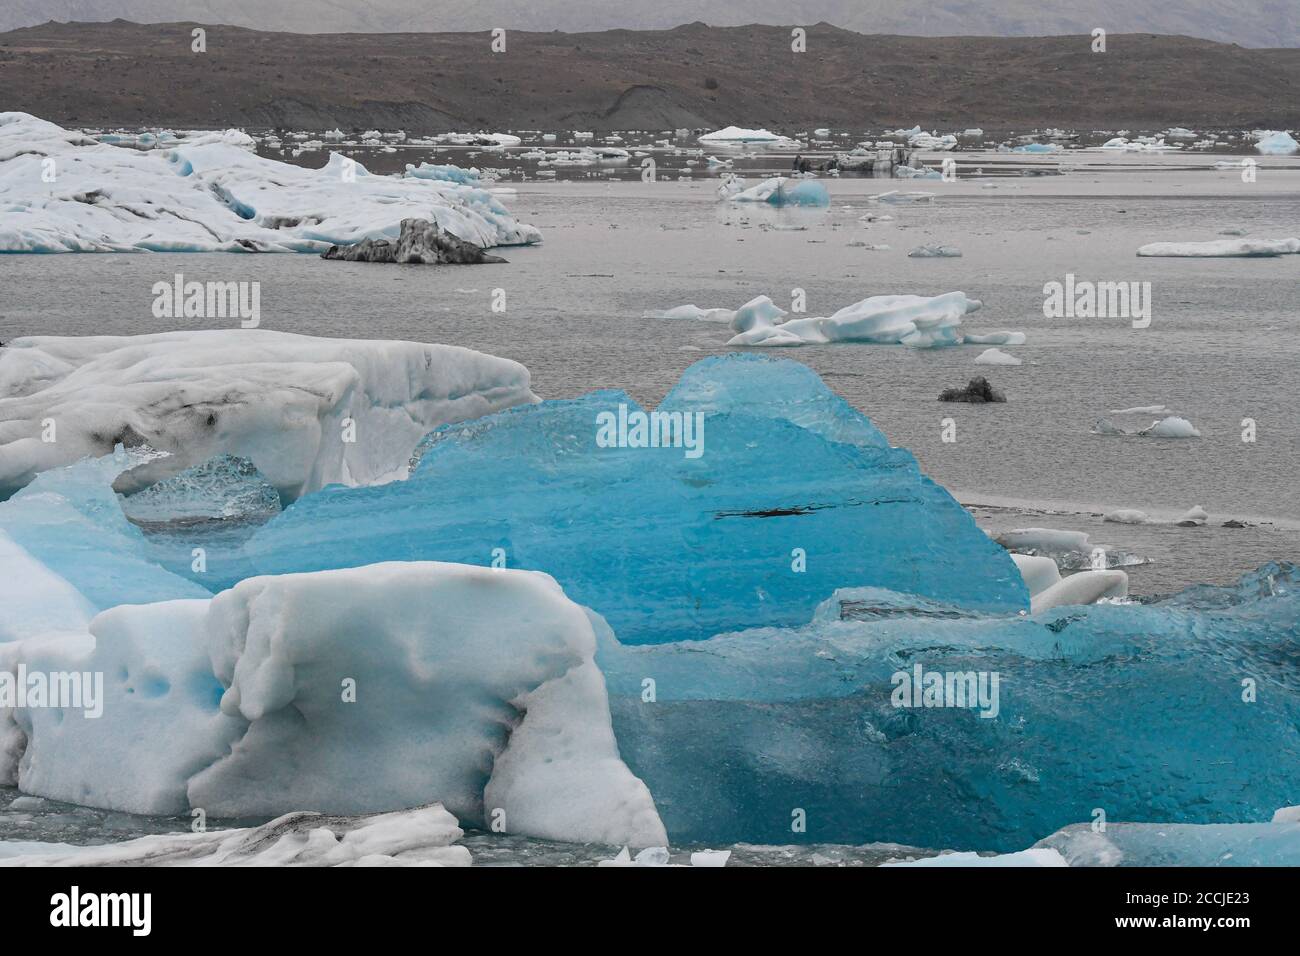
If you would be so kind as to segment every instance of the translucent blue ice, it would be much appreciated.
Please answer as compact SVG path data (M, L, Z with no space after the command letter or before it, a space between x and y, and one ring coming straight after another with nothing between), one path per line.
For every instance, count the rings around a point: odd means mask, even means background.
M632 771L648 783L673 842L838 843L885 841L949 849L1014 851L1071 824L1104 820L1211 824L1268 821L1276 808L1297 803L1300 783L1300 572L1274 564L1248 576L1235 588L1201 589L1162 603L1063 608L1030 617L966 616L924 601L909 615L904 596L844 592L803 628L760 628L687 645L621 647L606 630L597 660L606 676L621 753ZM919 699L894 696L921 667L922 674L999 676L996 706L913 706Z
M640 407L624 392L602 391L574 400L547 402L437 430L419 448L420 461L408 481L367 488L332 487L303 498L260 530L247 544L247 555L261 574L319 570L391 560L435 560L542 570L557 578L570 598L603 614L626 644L703 639L731 629L802 624L837 586L880 586L989 611L1015 612L1027 608L1027 592L1013 564L945 490L923 475L909 451L890 447L878 431L801 364L737 354L697 362L656 411L681 425L675 447L602 447L601 422L618 424L610 439L631 446Z
M99 610L117 605L211 596L202 587L165 570L153 560L143 533L126 519L112 484L117 475L149 459L149 452L123 452L118 445L119 453L41 472L33 481L0 505L0 528L37 560L70 583Z

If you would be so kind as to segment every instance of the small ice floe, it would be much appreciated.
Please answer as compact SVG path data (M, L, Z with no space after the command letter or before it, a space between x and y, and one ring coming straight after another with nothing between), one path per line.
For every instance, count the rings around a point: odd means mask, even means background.
M989 348L976 357L975 364L1006 366L1018 366L1022 364L1022 359L995 348Z
M1068 867L1068 863L1057 849L1034 847L1022 851L986 856L973 851L951 852L942 853L936 856L904 861L892 861L884 863L882 867L1024 867L1032 868L1047 867Z
M1274 813L1271 820L1272 823L1300 823L1300 806L1290 806L1277 809Z
M614 858L597 862L598 867L671 867L683 865L672 863L669 850L665 847L649 847L641 850L633 857L625 845ZM690 867L725 867L731 856L731 850L705 850L691 852Z
M1031 592L1031 613L1037 613L1058 607L1094 604L1104 600L1114 601L1128 598L1128 575L1122 570L1082 570L1064 577L1037 593Z
M718 157L710 155L707 159L708 166L714 168L730 168L734 166L734 161L729 159L719 159Z
M1099 419L1091 430L1093 434L1104 435L1167 438L1200 438L1201 434L1190 421L1179 416L1169 415L1142 429L1131 430L1115 424L1106 418Z
M1178 519L1175 523L1180 526L1186 527L1203 526L1207 523L1209 516L1203 507L1197 505L1190 509Z
M1300 151L1300 143L1286 131L1257 130L1253 135L1256 140L1255 147L1259 152L1268 155L1289 155Z
M943 180L943 174L938 170L925 167L904 166L894 166L893 173L894 178L905 179L922 179Z
M932 297L909 295L873 296L848 306L827 317L798 317L776 324L785 314L764 295L738 310L730 326L736 334L727 344L734 346L792 346L838 342L857 342L877 344L901 344L916 348L927 348L958 344L962 317L980 307L980 300L970 299L960 291Z
M957 138L953 135L949 134L942 136L938 136L931 133L919 132L908 137L908 145L916 149L935 151L951 151L957 146Z
M957 258L963 256L959 249L950 246L926 244L913 249L907 255L911 258Z
M1135 509L1117 509L1103 514L1102 520L1106 522L1124 524L1145 524L1152 521L1145 512Z
M886 213L875 213L869 212L859 217L859 221L871 223L872 222L890 222L895 221L895 217Z
M682 319L707 322L730 323L736 314L735 310L720 308L702 308L692 304L688 304L664 310L648 310L642 313L642 318L661 319Z
M987 333L966 333L963 337L964 342L970 344L1001 345L1015 346L1025 344L1027 337L1025 333L1016 331L999 331Z
M906 191L892 190L881 193L869 195L865 198L872 201L895 204L910 203L924 203L933 201L936 194L919 191Z
M1031 154L1043 154L1060 152L1062 148L1059 144L1053 143L1029 143L1014 148L1010 151L1014 153Z
M745 180L730 174L720 184L718 192L720 199L733 202L764 202L774 206L803 206L824 207L830 205L830 196L824 185L817 181L808 179L794 180L788 177L772 177L750 187Z
M992 535L995 541L1013 554L1046 557L1054 561L1058 568L1069 570L1099 570L1135 566L1148 563L1148 559L1122 550L1091 545L1089 533L1058 529L1033 527L1002 532Z
M1300 238L1292 237L1279 239L1231 239L1196 242L1158 242L1145 245L1138 249L1137 255L1141 257L1221 257L1236 258L1273 257L1300 253Z

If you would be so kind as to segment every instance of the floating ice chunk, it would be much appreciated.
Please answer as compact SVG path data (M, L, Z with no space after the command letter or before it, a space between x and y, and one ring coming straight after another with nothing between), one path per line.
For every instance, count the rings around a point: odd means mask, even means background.
M1063 856L1054 848L1036 847L1027 850L995 855L981 855L975 852L953 852L914 860L883 863L883 867L1025 867L1033 868L1044 867L1065 867L1069 865Z
M348 817L307 812L292 812L257 827L147 836L106 845L75 847L64 844L27 844L25 855L7 856L0 852L0 866L392 866L470 866L472 858L467 848L453 844L464 835L453 816L438 804L418 808L368 816Z
M547 568L572 599L605 615L626 643L701 639L732 628L804 621L827 595L847 583L879 586L977 607L1025 609L1028 595L1010 560L942 489L923 477L908 451L890 448L876 429L801 364L737 354L702 360L689 368L653 418L622 392L598 392L577 400L547 402L433 432L417 451L420 461L409 480L373 488L330 488L301 499L251 537L245 553L264 574L347 566L395 558L489 564L495 549L512 567ZM684 551L718 558L691 563L691 574L682 575L678 557ZM703 443L688 446L684 430L702 422ZM810 559L801 573L790 572L796 546Z
M1176 416L1168 416L1141 430L1137 434L1151 437L1174 438L1198 438L1202 435L1187 419Z
M725 867L732 854L731 850L704 850L692 852L690 859L692 867L709 867L716 868Z
M434 180L471 185L480 185L482 175L479 169L475 168L466 169L458 166L448 164L444 165L422 163L417 167L411 164L406 165L404 175L409 178L416 178L430 180Z
M916 149L938 151L949 151L955 148L957 144L956 136L949 134L941 136L923 132L919 132L908 136L908 145Z
M990 348L981 353L974 361L975 364L1006 366L1018 366L1022 364L1022 360L1015 356L995 348Z
M1087 552L1090 547L1088 533L1046 528L1027 528L1003 532L996 535L995 540L1007 549L1025 552L1050 554L1066 552Z
M1104 418L1097 421L1091 429L1094 434L1104 435L1171 438L1200 438L1201 434L1190 421L1181 417L1171 415L1154 422L1145 428L1137 429L1127 429Z
M1210 517L1203 507L1197 505L1190 509L1177 519L1177 524L1187 526L1191 525L1196 526L1204 525Z
M729 126L700 136L697 141L706 145L757 145L790 147L796 145L794 141L784 136L773 133L765 129L751 129Z
M912 203L925 203L933 201L936 194L916 191L912 192L894 190L867 196L867 200L893 204Z
M1053 558L1045 556L1017 554L1013 552L1011 556L1021 575L1032 598L1062 581L1057 563Z
M987 333L963 333L962 342L969 344L1004 345L1012 346L1025 344L1027 337L1025 333L1013 331L1002 331Z
M187 140L165 150L138 151L104 144L23 113L0 113L0 207L6 210L0 229L0 252L153 251L321 252L333 244L351 244L366 238L395 237L402 218L424 218L466 241L484 247L538 242L542 236L534 227L516 222L501 203L484 190L450 181L372 175L356 161L333 153L323 169L310 169L254 155L248 136L215 135ZM58 172L52 182L41 172L50 160Z
M815 180L805 179L792 181L787 177L780 176L767 179L754 186L747 186L744 180L731 177L719 188L721 198L735 202L763 202L775 206L811 206L816 207L829 206L830 198L825 186Z
M1117 509L1103 514L1103 521L1122 524L1145 524L1151 520L1145 512L1135 509Z
M649 310L643 313L643 318L662 319L681 319L711 322L730 323L736 314L735 310L719 308L701 308L693 304L674 307L666 310Z
M739 332L727 344L755 346L822 344L833 342L860 342L880 344L902 344L918 348L925 348L955 344L960 341L959 328L963 316L978 309L981 303L959 291L933 297L907 295L870 297L840 310L828 317L797 317L776 325L768 315L757 315L741 329L738 325L739 315L731 327Z
M952 258L961 257L962 253L954 247L934 244L927 244L912 249L907 255L912 258Z
M1128 593L1128 575L1119 570L1084 570L1064 577L1059 582L1031 597L1031 613L1035 614L1062 606L1087 605L1104 600L1126 598Z
M1257 141L1255 147L1259 152L1269 155L1289 155L1300 151L1300 143L1286 131L1257 131L1256 136Z
M1276 823L1300 823L1300 805L1280 808L1274 812L1271 822Z
M1014 153L1031 154L1044 154L1060 152L1062 148L1059 144L1053 143L1030 143L1015 147L1010 151Z
M115 337L32 337L15 339L0 351L0 494L20 488L41 470L112 451L115 444L147 444L171 454L123 477L118 490L131 492L223 453L248 458L286 500L334 482L354 484L379 481L403 474L412 448L432 428L533 400L527 370L518 363L457 347L377 340L319 338L258 329L230 329ZM57 429L57 441L42 441L50 420Z
M1144 257L1273 257L1292 254L1300 254L1300 237L1273 240L1255 239L1230 239L1199 242L1160 242L1144 245L1138 249L1137 255Z
M1107 822L1104 832L1096 832L1091 824L1083 823L1067 827L1038 842L1035 847L1059 851L1070 866L1209 867L1263 866L1286 867L1300 866L1300 827L1294 822L1274 820L1270 823L1247 822L1229 823L1147 823Z

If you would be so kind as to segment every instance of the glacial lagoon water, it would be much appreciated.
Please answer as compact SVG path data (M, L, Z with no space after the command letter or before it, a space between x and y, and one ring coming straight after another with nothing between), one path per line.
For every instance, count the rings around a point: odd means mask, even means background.
M1294 335L1300 259L1138 259L1136 247L1153 241L1214 239L1229 228L1260 239L1290 236L1300 231L1300 162L1264 159L1257 182L1242 183L1239 170L1213 170L1213 154L1080 167L1063 175L907 182L847 178L829 181L830 209L786 212L718 203L715 177L651 183L590 180L509 183L511 212L543 230L542 246L502 250L509 265L472 267L408 268L329 262L303 255L102 255L12 256L0 259L0 341L26 334L134 334L175 329L177 321L152 316L152 285L181 271L187 278L260 281L262 327L327 336L407 339L461 345L522 361L532 372L534 390L544 398L572 397L602 387L623 388L644 405L657 403L691 362L727 350L725 325L643 317L643 312L687 304L733 308L763 293L787 309L802 289L808 314L825 315L871 294L967 292L985 305L963 323L967 331L1023 330L1029 342L1009 349L1025 364L1008 368L973 365L984 345L928 350L859 345L809 346L778 353L808 364L971 509L981 525L992 532L1033 525L1087 531L1095 544L1146 557L1149 563L1127 568L1134 595L1166 594L1196 582L1226 583L1269 560L1300 561L1300 428L1293 398L1300 347ZM147 819L38 802L0 791L0 840L100 841L189 828L187 819ZM1127 318L1053 319L1043 317L1043 285L1072 275L1081 280L1151 282L1152 322L1136 330ZM1113 416L1112 409L1162 404L1195 423L1203 437L1185 440L1095 435L1091 426L1105 416L1136 428L1154 416ZM483 862L556 862L570 851L536 841L501 842L482 834L467 839ZM1205 527L1105 524L1102 512L1125 507L1172 519L1197 504L1212 515ZM983 373L1009 398L1005 405L941 405L937 394ZM934 193L931 203L889 205L867 197L897 187ZM927 243L956 246L961 258L908 258L907 251ZM753 862L814 860L807 846L788 853L755 850ZM895 854L865 849L848 857L875 862ZM1257 441L1242 442L1242 420L1256 422ZM956 441L942 441L944 418L955 420ZM595 850L576 853L573 862L606 858Z

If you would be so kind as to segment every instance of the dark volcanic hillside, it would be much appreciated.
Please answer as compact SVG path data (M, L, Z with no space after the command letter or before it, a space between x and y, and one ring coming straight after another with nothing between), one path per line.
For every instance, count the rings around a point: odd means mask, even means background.
M505 53L492 53L489 34L287 34L208 26L206 54L190 52L192 24L140 25L116 21L102 24L52 24L0 34L0 109L23 110L63 124L327 128L382 127L424 132L471 128L647 130L732 124L778 128L977 125L1006 129L1051 125L1081 128L1153 128L1169 125L1294 127L1300 124L1300 49L1257 50L1180 37L1111 35L1106 53L1091 53L1089 37L1003 38L865 36L825 25L808 27L807 53L792 53L788 27L711 28L696 24L665 31L569 34L509 32Z

